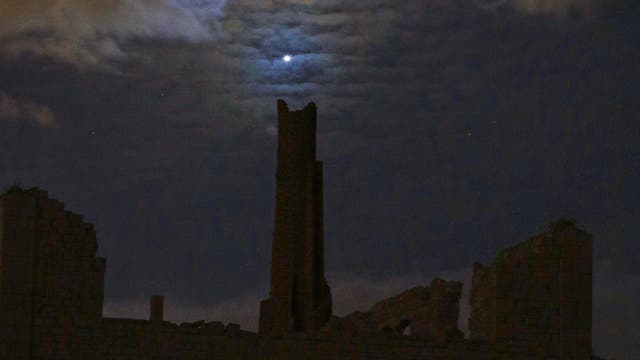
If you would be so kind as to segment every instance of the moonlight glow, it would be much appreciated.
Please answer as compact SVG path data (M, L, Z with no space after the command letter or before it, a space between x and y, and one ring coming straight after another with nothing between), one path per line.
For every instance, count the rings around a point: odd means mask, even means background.
M288 61L289 63L292 59L291 55L287 55L289 54L285 55L284 55L282 59L283 59L283 61L288 63Z

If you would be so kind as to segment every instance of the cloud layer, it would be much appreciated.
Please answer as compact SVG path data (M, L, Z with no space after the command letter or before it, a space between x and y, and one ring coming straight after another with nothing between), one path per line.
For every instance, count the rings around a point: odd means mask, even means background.
M223 14L227 0L100 0L96 1L68 0L43 2L38 0L8 0L0 3L0 53L12 57L27 53L48 57L85 69L96 66L106 68L105 63L125 59L128 54L123 48L123 43L133 38L143 39L181 40L191 42L206 42L221 36L218 21ZM263 1L239 0L230 2L231 7L245 11L251 23L232 18L228 23L226 36L241 33L245 34L264 27L264 20L272 21L277 15L279 24L295 23L299 26L311 25L318 26L361 28L357 35L343 39L342 45L352 49L384 38L389 21L398 20L397 15L409 8L422 12L445 7L461 6L458 2L434 1L390 7L388 2L378 0L365 3L346 3L339 1L293 0L277 0ZM603 0L474 0L473 4L484 9L511 7L525 13L565 15L572 9L586 14L592 13ZM327 38L319 37L310 40L310 44L322 42ZM374 22L382 26L371 26Z
M587 15L593 13L604 0L474 0L474 4L479 7L486 9L494 9L502 7L510 7L525 13L532 14L557 15L560 16L566 15L571 9Z
M56 126L58 122L53 113L48 107L26 100L18 100L6 94L0 92L0 120L7 119L24 119L34 121L39 125L43 127L51 127Z
M219 14L224 4L224 0L101 0L95 1L73 0L50 1L44 2L37 0L8 0L0 3L0 51L7 56L16 56L27 53L48 57L84 68L91 66L103 65L106 61L124 59L127 54L121 49L121 42L134 38L155 39L171 39L198 42L211 40L215 33L212 21Z
M603 1L597 0L511 0L512 6L524 12L536 14L547 14L566 15L572 8L585 14L591 14L595 10L597 5Z

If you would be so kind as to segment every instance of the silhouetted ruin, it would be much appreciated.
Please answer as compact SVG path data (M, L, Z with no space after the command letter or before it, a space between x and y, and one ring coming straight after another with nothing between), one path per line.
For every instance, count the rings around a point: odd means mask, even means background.
M316 106L312 102L301 111L289 111L287 104L283 100L278 100L278 134L276 186L275 223L273 237L270 297L260 303L259 334L274 334L295 331L310 331L317 330L329 320L332 312L330 290L324 277L323 200L323 173L322 162L316 160Z
M430 287L418 286L374 304L370 310L366 312L358 311L348 315L342 319L336 318L322 330L331 332L340 329L350 331L350 336L365 335L371 335L377 332L391 333L398 335L407 335L436 341L440 343L444 343L454 338L463 338L463 334L458 328L459 306L462 287L462 283L454 281L447 281L437 278L431 282Z
M278 103L278 131L277 183L270 297L260 303L260 334L242 330L238 325L201 321L177 325L164 320L162 295L150 297L149 320L106 318L102 315L105 267L105 259L96 257L97 243L94 228L79 215L65 211L63 203L49 198L47 193L37 188L25 189L13 185L0 198L0 360L55 359L363 359L580 359L591 359L592 257L592 236L576 228L573 220L560 220L551 224L548 231L501 252L488 267L475 263L470 300L469 338L465 339L457 326L462 283L435 278L429 286L418 286L376 303L371 309L342 317L332 316L330 290L324 276L322 163L315 158L316 106L311 103L301 111L290 111L281 99Z
M587 358L591 351L592 281L592 236L575 228L575 221L562 219L549 225L549 231L501 252L489 267L476 263L474 267L470 300L471 314L469 321L470 337L486 340L508 346L518 346L532 353L543 355L559 355L571 358Z

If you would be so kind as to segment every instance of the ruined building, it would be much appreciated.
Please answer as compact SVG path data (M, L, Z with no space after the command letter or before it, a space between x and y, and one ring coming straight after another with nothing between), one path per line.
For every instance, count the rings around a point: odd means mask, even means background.
M278 132L275 219L273 237L270 297L260 303L259 333L264 334L272 334L296 331L310 331L317 330L328 321L332 311L330 290L324 277L323 202L323 171L322 162L316 160L316 107L314 103L308 104L302 111L290 111L285 101L279 100L277 104L278 116Z
M357 311L342 318L335 317L322 331L333 332L340 330L343 335L356 336L370 336L380 332L393 335L403 335L425 339L442 343L455 339L461 339L463 335L458 328L459 308L462 286L461 282L444 280L436 277L429 286L417 286L375 304L366 312Z
M62 203L48 198L45 192L35 189L28 191L9 191L1 198L0 217L0 337L0 359L69 358L71 345L84 329L98 326L102 319L103 293L103 283L105 268L105 258L96 258L97 244L93 226L84 222L81 216L65 211Z
M489 267L476 263L474 267L470 300L471 314L469 321L470 338L482 339L505 346L517 346L529 352L541 355L565 356L571 358L589 358L591 349L592 285L592 236L574 227L576 222L569 220L560 220L549 225L548 231L501 252Z
M457 326L462 283L434 278L429 286L417 286L377 303L369 309L340 317L332 314L330 289L324 277L322 163L315 158L316 106L312 103L300 111L289 111L284 101L278 101L278 132L277 182L270 296L260 303L260 334L243 330L237 325L210 321L176 324L163 320L163 297L151 296L149 320L109 318L102 316L105 267L105 259L96 257L97 243L94 227L39 189L11 188L0 196L0 360L15 360L218 359L251 360L276 359L454 359L458 360L557 359L591 359L592 238L567 219L551 223L548 231L503 251L487 266L475 264L470 299L469 337L465 339Z

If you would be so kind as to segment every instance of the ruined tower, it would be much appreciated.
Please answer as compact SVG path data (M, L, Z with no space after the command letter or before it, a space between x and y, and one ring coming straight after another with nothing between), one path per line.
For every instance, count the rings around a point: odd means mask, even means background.
M303 110L289 111L287 104L282 100L278 100L278 131L275 214L273 238L270 297L261 302L259 328L260 334L275 334L296 331L306 332L316 330L327 322L332 313L330 289L324 277L323 202L323 171L322 162L316 160L316 105L310 102Z

